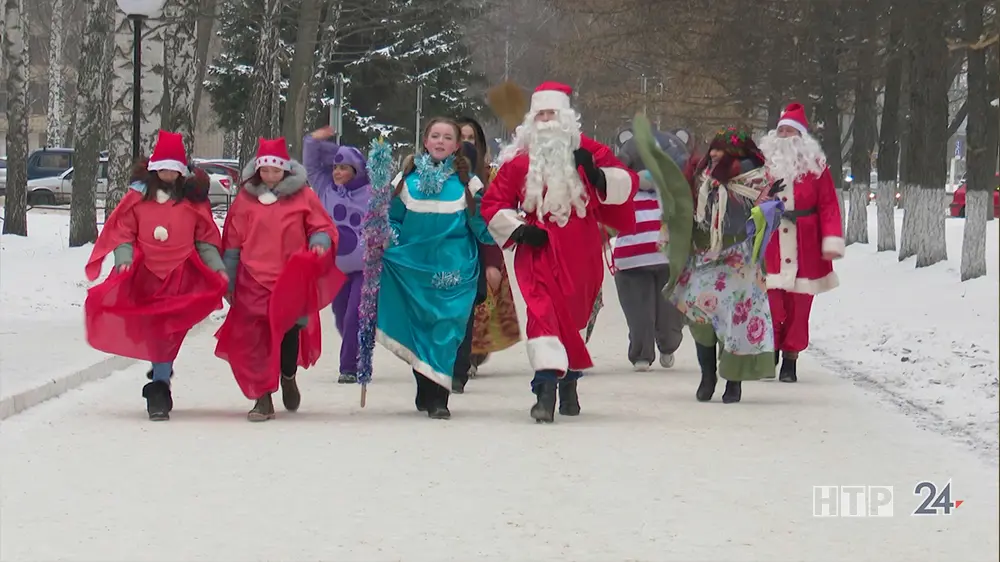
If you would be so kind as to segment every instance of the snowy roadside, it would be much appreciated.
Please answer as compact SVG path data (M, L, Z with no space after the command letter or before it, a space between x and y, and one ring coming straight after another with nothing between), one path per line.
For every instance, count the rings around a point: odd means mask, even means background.
M933 429L959 439L995 461L998 449L998 302L1000 298L998 283L998 223L995 219L987 224L987 277L960 283L959 268L965 220L948 218L946 226L949 261L925 268L915 269L914 258L899 262L897 252L876 252L876 226L875 206L868 207L869 244L849 245L846 257L835 265L842 287L815 300L811 334L812 350L827 368L860 384L880 391L897 406ZM904 213L896 211L897 243ZM799 380L808 384L808 374L804 372Z

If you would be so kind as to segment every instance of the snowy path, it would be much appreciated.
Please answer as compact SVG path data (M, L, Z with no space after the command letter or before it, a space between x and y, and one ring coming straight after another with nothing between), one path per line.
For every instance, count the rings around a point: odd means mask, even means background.
M302 375L303 410L260 425L244 421L249 403L242 398L226 366L212 356L211 328L190 341L179 359L172 421L148 423L140 394L145 368L135 366L2 422L2 503L0 560L208 561L295 560L595 560L810 560L990 561L998 559L998 470L950 439L921 429L884 401L804 360L798 385L765 382L745 385L743 404L721 405L721 383L713 404L695 403L696 361L687 335L674 370L635 374L623 365L624 323L610 278L593 345L597 370L581 384L583 416L540 427L530 420L527 364L522 345L492 358L464 395L452 397L452 420L433 421L413 410L413 381L403 366L380 350L378 381L370 390L367 409L358 408L358 388L335 384L336 334L329 330L322 365ZM812 485L894 485L894 518L813 518ZM917 481L928 480L941 486L950 479L954 498L966 502L950 516L910 517L921 501L912 493Z

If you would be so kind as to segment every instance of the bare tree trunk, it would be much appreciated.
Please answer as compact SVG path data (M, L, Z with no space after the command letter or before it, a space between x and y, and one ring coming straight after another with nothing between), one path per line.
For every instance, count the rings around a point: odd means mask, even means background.
M879 147L877 161L878 188L876 194L877 218L877 249L879 251L896 251L895 226L895 195L897 191L899 152L900 99L902 75L902 57L900 52L903 39L904 9L900 0L896 0L890 5L889 58L886 65L883 109L879 134Z
M967 163L966 221L963 238L960 272L962 281L986 275L986 229L988 217L993 213L992 193L996 186L993 175L997 160L997 136L990 134L991 125L987 119L976 117L989 115L991 99L985 49L969 49L967 51L968 71L968 92L967 105L970 117L967 124ZM986 5L985 0L965 0L964 13L966 40L971 43L978 41L983 31L983 12Z
M317 36L322 5L318 0L301 0L296 43L290 70L288 93L285 109L283 134L289 144L289 151L293 158L301 158L302 140L304 133L306 110L310 97L311 80L314 73L314 61L317 44Z
M110 88L111 103L110 108L108 142L109 159L108 170L108 186L104 201L105 217L109 216L123 197L128 184L133 163L131 138L132 130L132 32L130 22L120 10L115 10L114 46L112 57Z
M197 38L196 57L197 63L192 106L193 110L192 116L194 125L197 126L197 119L201 101L201 97L204 87L204 79L208 63L208 53L211 42L213 29L216 17L218 5L218 0L201 0L201 4L196 33Z
M78 142L75 148L73 184L71 199L69 247L78 247L97 240L96 197L103 126L107 110L105 101L107 84L110 73L110 57L108 37L111 33L114 22L112 12L112 0L92 0L86 16L78 85L79 91L77 104Z
M7 158L8 162L2 234L27 235L27 196L28 112L27 101L29 58L27 38L28 24L24 0L4 0L4 27L3 50L8 69L7 82Z
M947 0L925 0L918 5L911 6L906 28L906 35L909 51L911 89L910 93L911 130L909 134L907 152L908 187L904 204L906 215L915 212L912 229L909 233L916 241L917 267L925 267L947 259L947 248L945 232L945 198L944 187L946 176L947 143L946 132L948 123L947 70L948 54L944 27ZM903 250L906 246L905 233L899 259L904 259Z
M170 0L166 5L164 14L169 24L164 43L164 72L165 82L163 114L163 128L183 135L186 152L189 156L193 155L194 139L194 124L193 87L190 72L197 67L197 40L195 31L197 12L200 8L200 0Z
M278 18L280 14L282 0L263 0L264 6L261 22L261 29L253 75L253 86L247 110L247 118L243 127L239 161L242 166L252 158L256 147L258 137L263 136L270 129L271 97L273 90L273 70L278 54Z
M333 55L336 41L338 36L343 4L343 0L330 0L324 17L320 35L319 54L315 62L315 70L312 76L312 82L309 92L313 102L307 106L305 114L305 122L310 128L317 125L325 108L317 99L324 95L324 87L328 79L328 68Z
M64 0L52 0L52 13L49 37L49 62L47 71L48 85L48 96L46 140L46 145L50 147L67 146L67 131L69 124L69 116L65 113L66 91L66 74L64 70L63 48L65 35L64 29L68 8Z
M270 101L268 134L268 138L275 138L280 135L281 123L281 66L279 57L275 57L273 61L270 94Z
M165 92L164 59L164 28L163 21L158 17L147 20L143 25L141 87L142 118L140 130L140 149L143 154L149 155L155 141L157 130L163 127L163 105Z
M840 69L832 43L834 38L830 29L837 26L839 1L835 0L828 2L823 2L813 5L813 17L819 26L818 41L820 100L818 110L823 126L821 134L821 141L827 160L827 164L833 177L841 213L842 221L845 216L843 194L843 159L841 145L840 111L838 105L838 92L837 79Z
M875 65L875 51L877 12L878 7L873 0L862 0L859 10L861 46L858 53L857 81L855 91L855 112L853 124L853 139L851 151L851 168L853 179L850 188L850 204L848 222L844 241L849 245L855 242L867 244L869 240L868 235L868 205L870 192L871 158L875 143L877 112L873 78L877 72Z

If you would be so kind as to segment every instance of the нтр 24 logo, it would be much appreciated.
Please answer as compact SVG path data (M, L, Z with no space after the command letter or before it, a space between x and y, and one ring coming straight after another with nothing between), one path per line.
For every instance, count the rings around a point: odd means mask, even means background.
M949 515L965 501L959 500L952 501L951 496L951 481L949 480L939 494L937 487L931 482L923 481L917 484L914 490L914 495L923 497L923 500L919 507L914 511L912 515L937 515L942 514Z

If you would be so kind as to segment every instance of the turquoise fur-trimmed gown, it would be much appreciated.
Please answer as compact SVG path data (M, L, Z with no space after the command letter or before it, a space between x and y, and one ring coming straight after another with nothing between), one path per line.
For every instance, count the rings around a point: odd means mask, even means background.
M468 186L477 206L473 214L468 214L464 187L457 174L452 173L442 182L441 169L450 167L450 160L428 171L429 159L418 158L418 169L406 176L404 188L390 204L389 221L392 231L389 244L384 254L379 295L376 340L410 365L412 369L450 391L454 364L459 347L465 336L466 328L476 295L479 272L478 242L495 244L479 211L483 185L474 175ZM429 189L421 189L422 185L430 185Z

